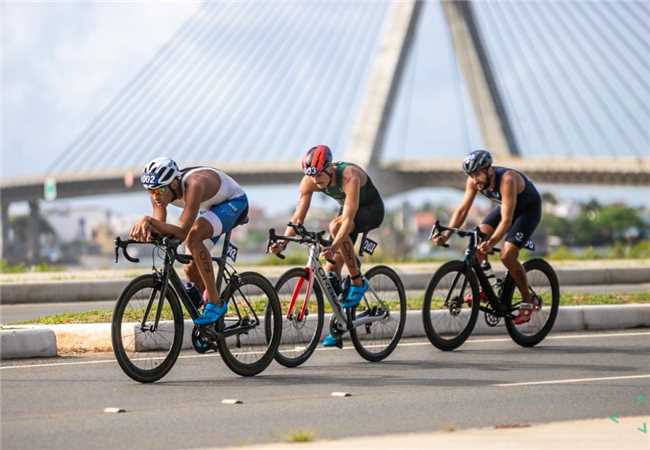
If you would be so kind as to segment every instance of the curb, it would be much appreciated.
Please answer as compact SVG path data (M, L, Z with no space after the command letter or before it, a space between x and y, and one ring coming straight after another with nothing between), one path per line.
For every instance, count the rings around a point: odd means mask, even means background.
M32 329L14 329L2 330L0 333L0 355L1 359L10 359L40 357L52 357L57 356L57 341L54 331L47 329L43 329L36 328Z
M23 283L12 283L0 285L0 304L55 303L97 301L112 299L117 299L125 287L131 280L125 278L117 280L87 281L70 281ZM639 284L650 283L650 269L646 267L640 268L621 267L615 268L572 268L563 267L555 269L561 286L610 285L621 284ZM418 272L398 272L406 290L424 290L432 277L434 271ZM267 276L274 285L279 276ZM503 277L503 270L494 270L498 277Z
M99 324L15 326L4 328L0 331L0 359L9 359L57 356L58 353L83 352L112 352L110 323ZM553 331L616 330L635 328L650 328L650 305L640 304L630 305L597 305L561 307ZM403 337L425 337L420 311L408 311ZM490 335L507 334L503 322L495 327L488 327L480 314L473 335ZM183 349L192 349L191 341L192 322L186 319L184 328ZM151 348L151 342L143 343L135 338L134 343L135 349ZM329 313L325 319L323 335L328 334Z

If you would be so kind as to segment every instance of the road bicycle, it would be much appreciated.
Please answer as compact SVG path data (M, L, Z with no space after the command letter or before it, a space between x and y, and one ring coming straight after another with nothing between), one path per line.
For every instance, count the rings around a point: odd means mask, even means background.
M161 236L151 242L115 239L115 258L117 263L120 248L126 260L138 262L138 258L132 257L127 251L128 245L153 244L153 273L137 277L126 286L115 305L112 320L112 344L117 361L125 373L134 380L144 383L157 381L167 374L177 360L183 344L185 318L195 319L200 315L200 295L198 302L189 295L174 267L175 260L185 265L191 262L193 256L177 252L181 240ZM200 353L218 351L226 365L234 372L242 376L253 376L263 371L272 361L279 343L282 324L279 301L273 285L263 276L255 272L238 273L227 260L236 261L237 247L231 244L229 231L225 235L221 257L211 257L218 266L216 286L222 300L228 302L228 310L225 316L215 324L203 326L194 326L191 334L192 346ZM162 259L162 269L156 268L156 257ZM184 318L182 304L188 314Z
M488 262L480 263L475 256L477 247L485 237L478 227L472 230L464 230L442 226L436 221L428 239L444 231L452 231L464 238L469 238L464 260L453 260L442 265L434 274L425 291L422 313L424 328L431 343L440 350L450 351L462 345L471 333L476 323L479 311L483 311L486 324L491 327L497 327L503 318L508 333L517 344L526 347L534 346L543 340L552 328L558 313L560 297L560 289L557 276L550 264L541 258L533 258L523 263L531 294L538 299L529 322L518 325L513 323L521 301L521 293L508 273L503 281L495 276ZM534 242L529 240L525 247L530 250L535 250ZM494 248L491 253L500 252L500 248Z
M276 235L274 229L269 230L268 247L277 241L296 242L310 248L305 268L293 268L284 273L276 283L283 319L282 338L275 357L276 361L286 367L296 367L308 360L318 345L322 335L325 318L324 297L330 306L332 312L329 327L330 334L337 339L337 345L342 349L342 337L347 331L355 348L364 359L374 362L383 360L391 354L397 345L404 329L407 308L405 291L400 278L394 270L384 265L374 266L363 275L369 282L369 288L360 303L355 308L343 308L339 302L347 293L344 286L349 283L349 278L340 286L338 279L330 278L325 272L319 260L321 248L331 245L331 240L322 238L326 231L309 232L303 225L290 224L297 236ZM363 234L359 255L373 252L378 244ZM279 257L285 258L280 252Z

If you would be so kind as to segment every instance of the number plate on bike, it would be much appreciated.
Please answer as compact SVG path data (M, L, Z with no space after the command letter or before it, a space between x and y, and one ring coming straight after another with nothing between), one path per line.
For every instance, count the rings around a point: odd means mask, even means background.
M226 253L227 258L229 258L234 262L236 262L237 255L238 253L238 249L235 245L230 242L229 242L227 250L227 255Z
M362 251L371 255L373 254L378 244L378 243L366 237L362 240L361 245Z
M525 243L524 247L529 250L534 251L535 249L535 242L530 239Z

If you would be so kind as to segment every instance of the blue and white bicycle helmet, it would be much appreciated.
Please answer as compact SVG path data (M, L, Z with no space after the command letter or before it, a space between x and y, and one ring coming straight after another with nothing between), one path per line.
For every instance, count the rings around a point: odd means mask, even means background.
M140 178L142 185L148 190L156 189L171 184L173 180L180 176L181 173L175 161L167 157L159 157L147 163Z

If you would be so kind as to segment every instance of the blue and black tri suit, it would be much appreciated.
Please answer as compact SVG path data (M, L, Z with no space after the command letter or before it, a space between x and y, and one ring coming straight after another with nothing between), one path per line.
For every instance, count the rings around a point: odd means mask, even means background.
M495 230L501 220L501 200L500 186L503 174L507 171L512 170L522 176L525 182L525 187L523 191L517 194L515 210L513 214L512 223L506 235L505 241L512 243L521 249L530 238L540 222L542 214L542 200L540 195L534 185L525 174L519 171L503 167L494 166L495 172L495 192L487 189L479 191L487 198L499 204L484 219L481 223L489 225Z

